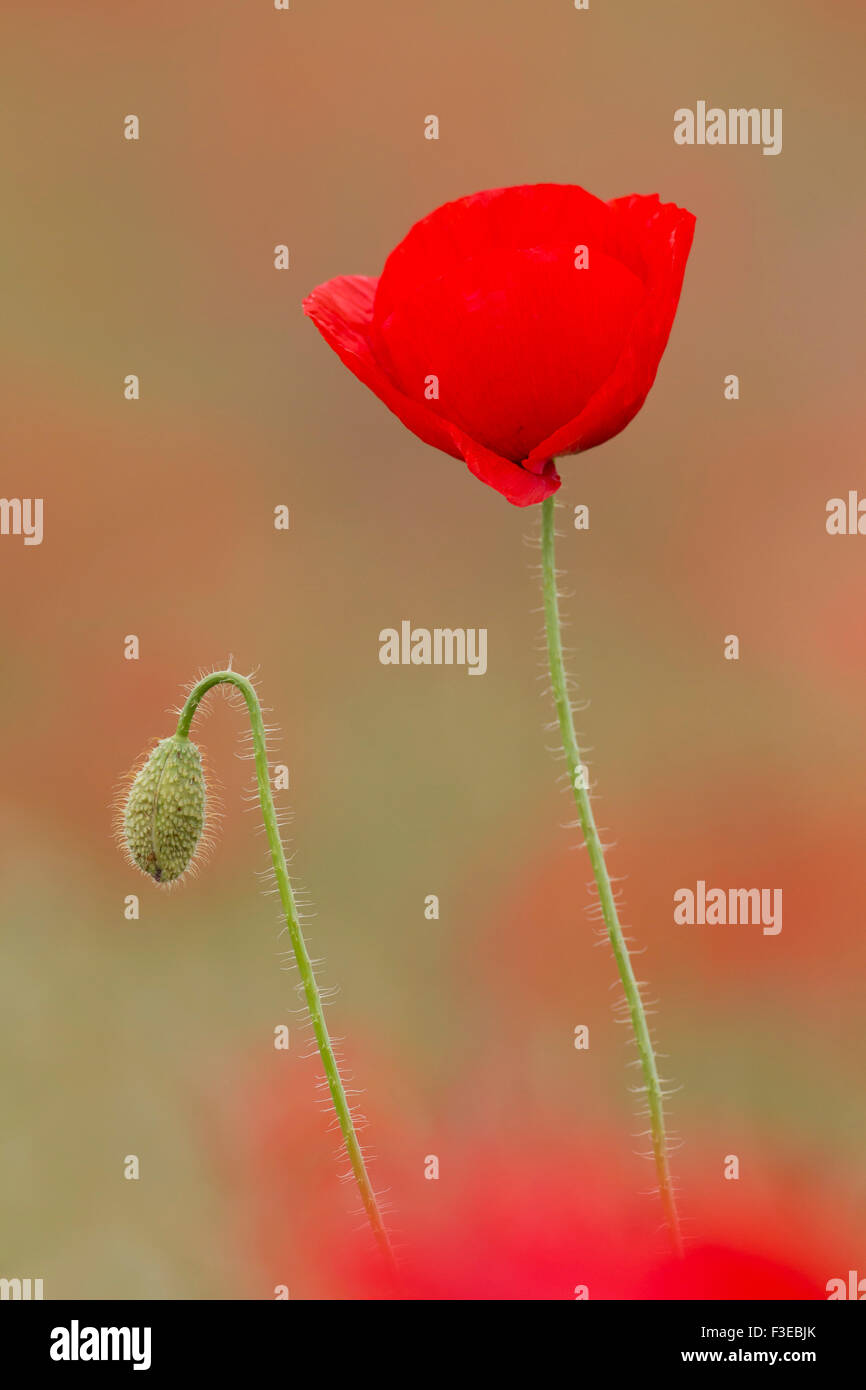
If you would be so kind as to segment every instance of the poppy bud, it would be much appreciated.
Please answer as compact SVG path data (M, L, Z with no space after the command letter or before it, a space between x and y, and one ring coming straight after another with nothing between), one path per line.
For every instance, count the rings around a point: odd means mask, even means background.
M159 742L147 758L135 777L123 813L123 835L130 858L139 869L160 884L169 884L181 878L193 862L203 832L206 801L206 789L199 750L186 736L176 734Z

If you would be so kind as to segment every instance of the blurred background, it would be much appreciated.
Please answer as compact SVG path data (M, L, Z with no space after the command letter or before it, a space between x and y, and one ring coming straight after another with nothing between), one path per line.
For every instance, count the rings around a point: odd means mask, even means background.
M293 869L316 908L309 934L323 984L340 986L329 1016L364 1095L376 1179L422 1296L566 1296L589 1275L591 1296L822 1292L827 1279L866 1269L864 1045L864 539L827 537L824 505L861 483L863 420L862 8L854 4L626 4L441 0L435 6L215 0L19 4L5 6L0 63L5 94L2 373L3 496L45 498L44 544L0 538L2 957L0 972L0 1276L44 1277L46 1297L200 1298L361 1296L377 1280L351 1190L341 1186L289 975L280 971L276 904L259 891L265 846L242 802L252 769L237 757L244 720L217 695L199 729L225 807L215 852L200 876L169 895L134 874L111 839L112 805L120 779L150 741L173 730L169 710L203 668L256 669L290 769ZM540 659L535 509L519 510L414 437L338 363L299 306L313 286L337 274L374 274L413 222L443 201L487 187L538 181L578 182L602 197L655 192L697 214L696 238L669 347L645 409L619 438L560 469L571 667L589 704L578 717L644 977L660 1002L655 1025L667 1075L682 1086L669 1107L695 1280L666 1274L650 1165L638 1157L630 1047L613 1017L615 966L587 917L589 867L559 783ZM489 628L489 673L380 666L377 633L406 617L417 625ZM699 880L784 889L784 930L675 926L672 893ZM784 149L676 147L672 112L697 103L784 108ZM568 528L575 504L590 506L590 531ZM725 634L740 635L740 661L722 659ZM740 375L741 400L723 399L725 374ZM140 375L141 400L123 400L126 374ZM291 269L274 271L275 244L289 244ZM279 1022L292 1028L288 1053L271 1045ZM142 122L138 143L121 138L128 113ZM279 503L292 509L289 533L272 528ZM740 1182L722 1178L727 1154L740 1156ZM140 1181L123 1179L125 1155L140 1157ZM578 1023L590 1025L589 1052L572 1047ZM123 660L125 635L139 636L140 660ZM439 1156L439 1182L424 1180L425 1155ZM439 142L422 138L429 113L440 117ZM124 919L127 894L140 895L140 920ZM440 896L439 921L424 918L429 893Z

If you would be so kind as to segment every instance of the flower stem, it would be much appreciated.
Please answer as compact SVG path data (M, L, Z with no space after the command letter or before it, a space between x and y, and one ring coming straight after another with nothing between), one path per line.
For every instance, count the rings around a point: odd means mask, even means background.
M581 827L591 864L603 917L625 994L643 1074L649 1116L651 1141L664 1215L675 1254L682 1255L682 1243L675 1197L668 1160L662 1088L644 1006L621 925L588 790L575 730L564 665L555 562L555 499L551 496L542 502L542 564L545 622L550 672L562 743Z
M392 1270L395 1266L393 1253L367 1169L324 1015L321 997L299 920L271 790L262 709L255 689L248 679L231 670L223 670L211 674L196 684L180 712L176 735L187 738L194 714L204 695L217 684L226 683L236 686L243 697L249 713L258 789L264 824L281 902L311 1021L334 1107L361 1199L378 1245Z

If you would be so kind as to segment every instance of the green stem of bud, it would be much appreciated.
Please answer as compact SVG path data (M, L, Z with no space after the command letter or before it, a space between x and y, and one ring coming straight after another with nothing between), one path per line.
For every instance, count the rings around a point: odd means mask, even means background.
M258 788L264 824L283 910L309 1013L335 1111L362 1202L377 1242L389 1265L394 1269L394 1256L367 1169L324 1015L322 1001L298 916L272 795L261 706L254 687L248 679L229 669L211 674L197 683L187 698L179 717L177 737L187 738L197 708L205 694L216 685L227 683L236 687L243 697L249 713Z
M625 994L644 1079L650 1127L650 1134L662 1205L673 1248L679 1256L683 1252L676 1202L668 1160L662 1088L644 1006L621 925L588 790L575 730L564 665L555 562L555 504L552 495L542 502L542 567L544 608L550 671L563 749L582 831L593 871L601 909Z

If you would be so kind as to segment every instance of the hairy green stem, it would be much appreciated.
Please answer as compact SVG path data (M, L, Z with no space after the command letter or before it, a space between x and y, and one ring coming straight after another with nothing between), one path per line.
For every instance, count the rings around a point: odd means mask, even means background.
M662 1087L644 1006L622 929L586 782L586 777L576 736L564 665L555 562L555 504L552 495L542 502L542 564L545 622L550 672L563 749L581 827L591 864L603 917L625 994L644 1079L649 1118L651 1142L664 1214L674 1250L678 1255L682 1253L682 1243L675 1197L668 1160Z
M217 684L228 683L237 688L243 697L249 713L258 789L264 823L281 902L311 1021L334 1107L363 1206L378 1244L393 1271L394 1256L368 1173L325 1019L321 997L299 920L280 833L270 784L265 731L259 699L251 682L232 670L215 672L198 682L190 693L178 717L177 736L187 738L197 707L206 693Z

